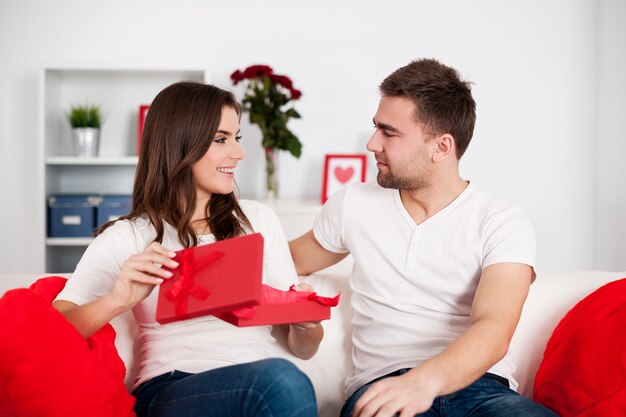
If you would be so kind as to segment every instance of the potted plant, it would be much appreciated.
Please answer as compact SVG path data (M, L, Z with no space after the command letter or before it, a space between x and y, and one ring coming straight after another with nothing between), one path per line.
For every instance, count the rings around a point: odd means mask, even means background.
M72 133L74 153L77 156L93 157L98 155L99 141L101 123L102 119L101 114L101 110L99 106L86 104L84 105L72 106L67 116L72 129Z
M238 70L232 73L231 78L234 85L242 81L246 81L245 93L242 101L244 109L249 115L250 122L259 126L262 134L262 144L265 153L266 169L266 186L268 199L278 199L277 151L282 150L288 151L298 159L301 154L302 144L296 136L287 126L288 121L293 118L300 118L300 114L292 107L287 107L290 101L299 99L302 95L301 91L295 88L290 78L284 75L275 74L272 68L266 65L252 65L242 71Z

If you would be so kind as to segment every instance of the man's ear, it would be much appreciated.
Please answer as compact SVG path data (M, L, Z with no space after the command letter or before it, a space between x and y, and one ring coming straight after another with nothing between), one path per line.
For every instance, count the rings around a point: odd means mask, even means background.
M434 138L436 146L435 151L433 155L433 162L439 162L444 160L450 157L456 158L455 142L453 137L449 134L443 134Z

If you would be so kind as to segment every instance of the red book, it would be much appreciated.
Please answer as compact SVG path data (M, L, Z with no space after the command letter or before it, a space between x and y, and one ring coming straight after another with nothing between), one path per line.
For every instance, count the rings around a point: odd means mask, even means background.
M137 146L136 148L138 156L140 153L143 129L150 105L140 105L138 112L138 125Z
M330 308L338 304L340 294L332 298L318 296L315 292L294 291L292 286L289 291L282 291L263 284L262 298L259 305L247 308L237 309L220 313L213 315L238 327L295 323L309 321L318 321L330 319Z
M224 240L211 244L193 247L176 252L175 260L180 263L176 269L163 268L175 274L166 280L160 285L156 313L156 321L163 324L211 314L258 305L261 299L263 258L263 237L257 233L255 234Z

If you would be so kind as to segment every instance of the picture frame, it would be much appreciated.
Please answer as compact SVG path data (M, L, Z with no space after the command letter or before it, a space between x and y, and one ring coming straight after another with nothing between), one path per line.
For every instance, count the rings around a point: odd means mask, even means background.
M326 154L324 163L321 202L323 204L327 201L329 197L342 188L350 184L357 182L364 182L366 177L366 170L367 156L364 154Z
M137 146L136 150L138 156L140 152L141 141L143 129L147 115L150 105L143 104L139 106L138 113L138 127Z

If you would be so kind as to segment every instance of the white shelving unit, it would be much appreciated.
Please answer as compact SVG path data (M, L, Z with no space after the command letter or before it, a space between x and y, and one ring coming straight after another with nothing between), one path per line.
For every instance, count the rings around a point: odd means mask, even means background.
M137 160L136 150L138 109L140 104L149 104L156 94L165 87L177 81L186 80L209 82L208 71L198 68L131 68L55 66L42 69L40 77L39 131L38 166L40 170L38 191L41 196L41 219L47 220L34 223L41 231L41 244L44 248L43 264L37 268L49 272L71 272L92 238L48 238L47 196L52 194L71 193L116 194L131 194ZM70 127L65 115L71 106L86 103L99 105L103 109L104 121L101 129L99 157L81 158L73 156Z

